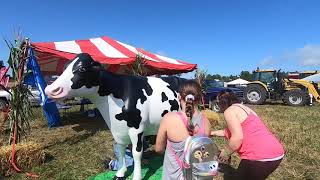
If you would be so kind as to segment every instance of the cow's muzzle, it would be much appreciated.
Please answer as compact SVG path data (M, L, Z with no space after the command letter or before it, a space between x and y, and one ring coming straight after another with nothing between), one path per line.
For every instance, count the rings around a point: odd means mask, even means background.
M67 94L66 93L62 87L58 87L54 88L49 85L49 86L46 87L45 90L46 95L51 99L60 99L64 98Z

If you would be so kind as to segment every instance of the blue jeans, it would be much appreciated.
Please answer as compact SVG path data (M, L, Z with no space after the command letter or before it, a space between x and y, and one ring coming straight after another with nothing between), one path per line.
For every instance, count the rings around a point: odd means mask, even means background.
M120 153L119 152L119 146L118 148L117 144L113 144L113 147L116 158L115 160L111 160L110 164L109 164L112 170L116 170L120 169L120 164L118 160L119 158ZM128 167L133 165L133 159L132 152L127 148L126 147L125 154L125 158L126 166Z
M119 156L120 155L119 150L119 146L117 144L113 144L114 154L115 152L116 159L112 160L111 161L109 165L110 165L111 169L115 171L120 169ZM131 150L128 148L126 148L125 153L125 158L126 166L128 167L132 166L134 161L133 160L133 156ZM149 146L148 142L144 140L143 143L143 150L146 150Z

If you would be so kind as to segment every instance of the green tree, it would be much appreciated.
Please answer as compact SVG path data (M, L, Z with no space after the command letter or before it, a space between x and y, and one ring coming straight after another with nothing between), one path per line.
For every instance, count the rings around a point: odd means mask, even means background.
M240 78L236 75L230 75L229 78L230 81Z
M241 71L240 76L240 78L248 81L252 81L253 79L253 74L248 71Z
M214 78L211 74L207 74L205 79L208 80L214 80Z
M215 75L212 75L213 80L216 79L217 79L221 80L222 78L222 76L218 74L213 74Z

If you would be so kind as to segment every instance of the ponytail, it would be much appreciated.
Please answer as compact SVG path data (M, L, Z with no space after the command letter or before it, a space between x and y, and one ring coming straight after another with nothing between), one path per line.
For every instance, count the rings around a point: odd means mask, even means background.
M201 99L202 94L200 93L202 92L201 89L200 85L194 80L187 80L180 86L179 91L179 93L181 97L182 101L183 99L185 103L185 113L187 117L188 121L187 129L190 136L193 136L195 133L195 127L192 121L192 119L195 109L199 103Z
M191 94L190 94L185 97L186 107L185 112L188 119L188 124L187 129L189 133L190 136L193 136L194 134L194 130L195 128L193 124L192 119L194 111L194 96Z

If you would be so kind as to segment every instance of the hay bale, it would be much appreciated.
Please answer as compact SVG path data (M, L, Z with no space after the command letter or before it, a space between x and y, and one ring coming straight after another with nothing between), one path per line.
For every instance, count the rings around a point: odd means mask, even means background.
M24 170L29 170L34 166L44 163L45 157L44 147L39 144L31 142L27 142L25 143L20 143L16 144L15 148L16 152L15 158L16 160L16 165L22 169L20 170L26 171ZM3 175L7 175L5 176L11 175L10 169L11 165L10 163L11 157L12 148L11 144L6 146L2 146L0 149L0 174Z
M218 113L214 112L214 111L207 109L202 111L202 113L203 111L205 115L210 122L212 127L214 127L218 125L219 123L220 118Z

